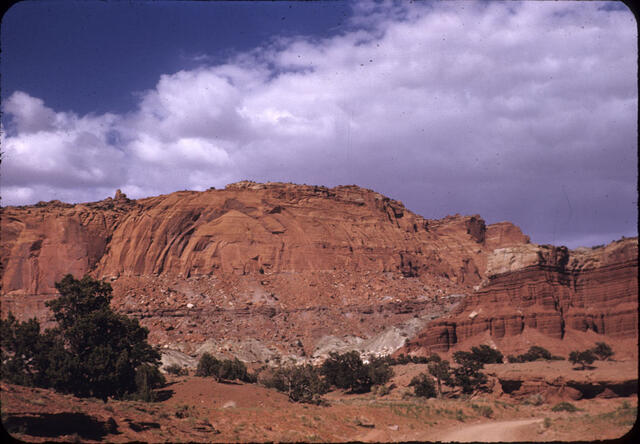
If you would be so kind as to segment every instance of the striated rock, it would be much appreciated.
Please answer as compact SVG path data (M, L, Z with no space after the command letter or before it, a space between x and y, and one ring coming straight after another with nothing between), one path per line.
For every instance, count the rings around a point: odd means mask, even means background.
M542 246L527 244L496 249L487 259L486 279L476 291L466 298L458 314L451 318L434 322L413 341L407 345L407 350L446 351L455 345L487 331L495 338L519 335L526 329L535 329L554 339L563 339L567 328L584 332L588 330L614 337L633 338L638 335L638 242L635 238L620 240L602 248L569 250L564 247Z
M98 202L73 205L51 202L31 206L2 208L2 312L14 311L18 316L47 318L44 302L56 296L54 284L69 272L79 277L87 273L110 282L114 289L113 306L118 310L141 319L153 342L191 351L208 340L260 338L272 344L303 344L302 350L291 346L294 352L313 353L315 341L326 335L347 334L373 338L386 327L420 315L440 312L434 299L450 294L466 294L485 277L486 257L494 247L512 245L528 241L513 224L486 225L479 216L450 216L440 220L428 220L407 210L402 203L358 186L325 187L279 183L260 184L246 181L228 185L224 190L186 191L131 201L118 189L114 197Z
M401 202L353 185L332 188L281 183L257 183L245 181L229 185L223 190L185 191L137 200L128 199L119 189L114 197L98 202L72 205L54 201L33 206L1 208L1 252L2 314L12 311L21 318L36 316L45 320L49 314L44 303L55 296L54 283L68 273L106 279L114 286L113 306L119 311L138 318L150 331L150 340L190 354L205 342L239 344L246 339L258 339L270 350L284 348L282 352L312 356L321 337L359 337L373 350L394 350L406 339L414 338L409 347L443 350L487 331L495 338L514 337L531 328L555 338L563 338L567 328L623 337L637 337L637 240L625 240L603 248L568 251L565 247L536 246L514 225L504 222L487 226L480 216L449 216L439 220L426 219L409 211ZM455 316L433 322L424 330L412 329L406 338L388 327L402 325L412 318L426 320L443 315L456 306Z

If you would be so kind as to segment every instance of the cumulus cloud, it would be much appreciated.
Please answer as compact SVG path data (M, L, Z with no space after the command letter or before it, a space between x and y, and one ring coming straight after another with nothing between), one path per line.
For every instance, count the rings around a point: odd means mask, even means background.
M576 247L580 242L609 241L612 234L636 234L637 143L636 26L630 11L606 9L598 2L455 2L404 4L363 2L355 4L349 32L323 39L299 37L279 39L253 51L236 55L225 63L161 76L155 88L143 93L136 109L125 115L80 116L47 108L41 100L17 90L2 107L11 120L3 139L3 204L17 204L62 197L72 201L100 199L120 188L134 198L182 189L204 189L242 179L275 180L332 185L356 183L400 199L411 209L429 218L454 213L480 213L489 221L510 220L521 226L537 242L565 243Z

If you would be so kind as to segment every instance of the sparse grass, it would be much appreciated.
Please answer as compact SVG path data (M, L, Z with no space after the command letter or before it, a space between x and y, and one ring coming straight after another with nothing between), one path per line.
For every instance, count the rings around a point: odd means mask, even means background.
M547 416L544 420L543 424L545 429L547 429L551 426L552 422L553 421L549 418Z
M196 416L196 410L194 406L193 406L185 404L178 406L176 409L175 416L178 418L191 418L195 416Z
M551 410L554 412L566 411L569 412L575 412L579 410L577 407L572 404L568 402L563 402L556 404Z
M398 403L396 404L391 404L389 405L392 412L393 413L398 416L410 418L422 419L429 416L430 411L430 407L427 405L412 403Z
M522 402L523 405L529 405L538 406L542 405L545 401L544 395L537 393L529 396L525 399Z
M490 406L482 405L478 405L474 403L471 404L472 409L482 416L489 418L493 415L493 410Z

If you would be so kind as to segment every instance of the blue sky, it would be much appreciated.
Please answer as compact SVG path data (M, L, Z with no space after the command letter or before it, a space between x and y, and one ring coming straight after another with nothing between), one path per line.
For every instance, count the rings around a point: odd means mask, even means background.
M42 2L16 3L2 19L2 205L29 204L52 199L74 202L101 200L120 188L134 199L184 189L202 190L245 179L328 185L358 184L403 201L409 209L431 219L451 214L480 214L487 222L513 221L536 242L576 246L600 244L637 233L637 56L635 19L622 3L602 2Z

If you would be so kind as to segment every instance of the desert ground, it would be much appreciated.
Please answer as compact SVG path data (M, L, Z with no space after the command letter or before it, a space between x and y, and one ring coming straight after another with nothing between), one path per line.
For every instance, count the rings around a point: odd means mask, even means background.
M161 389L161 401L153 403L114 400L82 399L42 389L24 387L2 383L2 418L4 426L14 438L30 442L60 441L153 442L336 442L353 441L376 442L411 441L567 441L621 438L630 433L637 419L637 393L611 397L606 392L590 399L572 399L559 397L549 391L517 396L498 391L456 398L428 399L414 397L407 384L412 377L426 370L426 364L393 365L395 376L390 383L396 385L387 395L365 394L350 394L334 390L325 395L326 405L311 405L290 402L285 394L255 384L237 383L219 383L210 378L191 376L168 376L166 387ZM530 381L567 376L568 361L517 364L494 364L486 366L485 371L490 377L511 377L516 373ZM569 370L569 374L580 380L620 380L637 375L636 360L598 362L594 369L583 371ZM575 411L557 410L562 401L575 406Z

